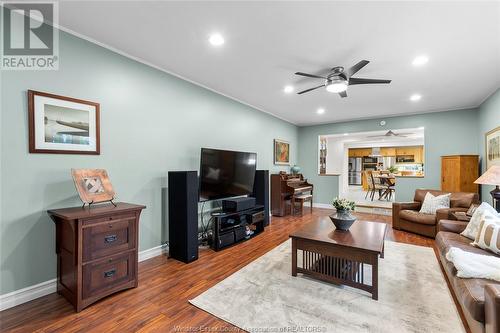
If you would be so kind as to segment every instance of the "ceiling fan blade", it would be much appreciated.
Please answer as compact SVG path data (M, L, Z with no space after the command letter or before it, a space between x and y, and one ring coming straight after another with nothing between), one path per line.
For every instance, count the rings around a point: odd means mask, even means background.
M357 78L350 78L349 81L349 85L368 84L386 84L391 83L391 80L375 79Z
M347 97L347 92L345 91L341 92L338 94L343 98Z
M381 137L384 138L388 136L385 135L377 135L373 136L366 136L369 138L377 138Z
M349 68L346 72L349 77L353 75L370 62L366 60L362 60L353 66Z
M324 77L316 75L305 73L300 72L296 72L295 75L305 76L308 77L315 78L326 79L326 77Z
M319 86L307 89L297 93L297 94L301 94L314 90L325 86L323 85L321 85Z

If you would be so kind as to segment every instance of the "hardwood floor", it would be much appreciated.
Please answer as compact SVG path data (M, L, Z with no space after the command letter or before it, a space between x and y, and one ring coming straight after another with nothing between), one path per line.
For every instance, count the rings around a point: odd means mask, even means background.
M4 311L0 313L0 332L138 332L169 332L173 331L210 332L237 332L241 330L189 304L187 300L192 299L249 263L288 239L290 232L314 219L331 214L330 210L314 209L312 214L306 214L302 217L294 217L272 218L271 224L265 232L249 241L218 252L207 249L201 250L199 260L186 264L161 256L139 263L139 287L110 296L79 313L75 313L72 306L63 298L55 293ZM389 228L386 239L404 243L433 247L435 240ZM387 216L361 213L356 213L358 219L383 222L390 224L391 217Z

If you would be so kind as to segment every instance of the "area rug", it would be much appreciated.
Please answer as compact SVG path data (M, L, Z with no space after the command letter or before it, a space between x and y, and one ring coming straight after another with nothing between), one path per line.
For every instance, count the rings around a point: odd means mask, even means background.
M417 332L443 332L456 333L465 331L453 300L443 276L433 250L430 248L386 241L385 246L385 258L379 260L379 301L372 300L370 295L363 291L347 287L337 286L305 277L300 274L296 277L291 277L291 242L287 241L230 276L194 299L190 303L244 330L251 332Z

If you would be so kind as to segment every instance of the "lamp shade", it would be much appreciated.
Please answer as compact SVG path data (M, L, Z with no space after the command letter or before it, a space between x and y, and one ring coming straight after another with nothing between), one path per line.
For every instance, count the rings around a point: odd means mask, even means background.
M491 167L482 175L474 182L476 184L491 185L500 185L500 165L495 165Z

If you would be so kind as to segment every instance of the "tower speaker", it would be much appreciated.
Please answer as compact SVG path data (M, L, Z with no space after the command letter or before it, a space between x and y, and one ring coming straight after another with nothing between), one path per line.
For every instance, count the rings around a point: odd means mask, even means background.
M188 263L198 259L198 176L196 171L174 171L168 173L168 205L169 227L169 256L183 262Z
M269 225L269 170L256 170L254 183L252 197L256 198L256 205L263 205L265 210L264 225L265 226Z

